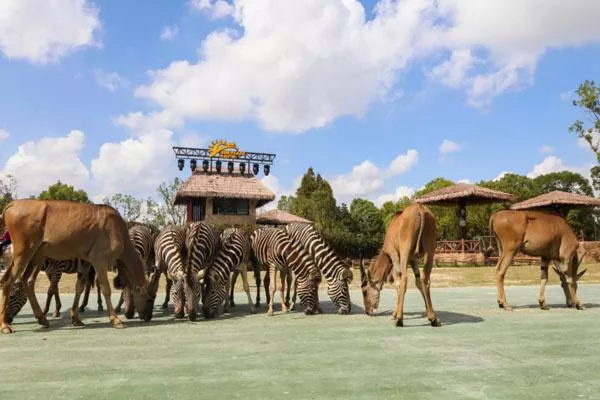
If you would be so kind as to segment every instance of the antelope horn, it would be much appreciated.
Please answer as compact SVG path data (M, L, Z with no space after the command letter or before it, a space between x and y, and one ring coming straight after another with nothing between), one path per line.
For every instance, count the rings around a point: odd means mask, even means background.
M359 266L360 271L361 281L365 281L366 279L366 272L364 266L364 260L361 258Z
M584 258L588 252L588 250L587 250L585 251L584 251L582 255L580 256L582 257L578 257L578 266L580 266Z
M554 270L559 276L564 277L565 274L564 271L563 271L555 265L553 265L553 268Z
M577 276L577 280L581 279L581 278L587 271L587 269L584 269L584 270L578 273Z

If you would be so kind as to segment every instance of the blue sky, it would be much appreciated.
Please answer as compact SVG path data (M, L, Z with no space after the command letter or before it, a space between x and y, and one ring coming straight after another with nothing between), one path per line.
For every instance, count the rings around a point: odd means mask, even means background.
M600 66L600 28L593 17L600 14L599 2L578 0L565 9L563 0L546 0L541 10L536 0L507 1L443 0L364 1L346 0L261 0L228 2L224 0L98 2L78 0L43 1L4 0L0 6L0 13L11 16L0 22L0 176L15 175L21 195L36 194L58 179L86 189L97 199L119 191L147 197L160 182L175 176L188 177L189 169L179 173L170 147L176 144L205 146L210 140L221 138L236 141L242 150L278 153L271 176L264 181L278 194L293 192L298 178L310 165L331 181L340 202L363 196L379 203L416 190L437 176L474 181L494 178L504 171L533 175L567 169L587 174L595 158L566 129L581 113L569 103L571 94L584 79L595 79Z

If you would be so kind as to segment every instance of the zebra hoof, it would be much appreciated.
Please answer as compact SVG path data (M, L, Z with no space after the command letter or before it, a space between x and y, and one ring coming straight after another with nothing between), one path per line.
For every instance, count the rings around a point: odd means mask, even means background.
M180 311L180 312L175 313L174 317L177 319L183 319L184 317L184 311Z
M101 305L99 305L97 311L99 312L103 312L104 310L103 306Z
M45 316L42 317L38 319L38 324L46 328L48 328L50 326L48 321Z
M0 331L3 334L10 334L14 332L12 328L9 324L2 324Z
M169 309L168 308L168 303L163 303L161 307L163 310Z
M72 321L72 325L76 327L82 327L86 325L81 321L82 320L77 319L73 319Z
M84 306L80 306L78 310L80 313L84 313L86 311L86 307ZM119 311L114 310L117 312Z

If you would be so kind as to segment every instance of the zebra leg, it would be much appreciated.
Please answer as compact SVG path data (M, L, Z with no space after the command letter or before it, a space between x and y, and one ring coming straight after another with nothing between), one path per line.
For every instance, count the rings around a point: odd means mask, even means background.
M62 306L59 295L59 289L58 280L54 285L55 306L55 311L53 315L53 317L57 318L60 317L60 310ZM58 278L60 281L60 274Z
M267 281L265 276L265 290L270 289L270 298L267 300L268 304L268 309L267 314L271 317L273 314L273 305L274 297L276 286L276 267L272 265L269 265L268 275L269 277L269 281ZM272 287L269 287L269 283L272 283Z
M240 272L238 269L235 269L232 274L231 279L231 284L229 288L228 288L230 292L229 295L229 302L231 306L231 307L235 307L234 296L234 290L237 279ZM247 282L247 271L244 269L246 276L246 284ZM258 303L258 298L257 301Z
M260 307L260 286L261 281L260 276L260 265L256 262L252 262L254 276L257 290L256 297L255 307Z
M266 303L269 304L271 299L270 292L270 281L271 283L270 275L270 271L268 267L263 281L263 284L265 293Z
M293 291L290 307L290 311L294 311L296 309L297 291L297 278L296 274L291 274L292 277L290 286L292 287Z
M85 312L85 310L88 304L90 292L92 286L88 279L85 284L84 295L81 306L79 306L79 312L81 313Z
M286 290L285 303L286 307L290 308L290 294L292 282L292 275L291 271L288 270L285 276L286 278L286 286L287 286Z
M74 298L72 307L70 311L72 322L72 326L84 326L83 322L80 319L78 313L79 300L82 293L84 291L86 282L83 273L77 273L77 279Z
M256 313L256 310L252 302L249 285L248 280L247 271L247 267L244 265L241 270L237 273L241 273L243 284L244 292L245 290L248 300L249 307L252 314ZM232 285L232 294L233 292L233 283Z
M102 302L101 292L100 281L100 277L98 276L96 280L97 292L97 300L98 306L97 310L100 312L104 311L104 308ZM107 308L108 306L108 300L105 299L107 303ZM109 293L110 291L110 287L108 287ZM107 281L107 286L108 284L108 279Z
M46 301L44 309L42 311L43 314L47 316L54 293L54 284L53 279L54 275L53 274L51 275L46 272L46 275L49 281L49 288L48 286Z
M170 300L171 289L173 284L173 281L165 274L166 279L165 298L164 302L162 305L162 309L168 309L168 304Z
M124 288L121 292L118 303L117 304L115 307L115 312L120 313L125 299L125 295L124 294L125 289Z
M195 274L192 276L187 276L184 281L184 290L186 302L186 306L189 320L192 321L197 321L197 305L199 300L197 296L197 287L199 284Z
M224 310L223 308L224 313L230 313L230 302L231 300L229 296L226 296L225 299ZM231 284L231 274L227 274L229 275L228 278L225 283L226 287L226 291L227 290L230 288Z
M287 285L288 277L290 272L291 271L287 270L284 272L282 269L280 272L280 290L281 308L283 313L284 313L288 312L288 304L286 304L286 301L289 302L289 296L286 300L285 294L286 286L290 287Z

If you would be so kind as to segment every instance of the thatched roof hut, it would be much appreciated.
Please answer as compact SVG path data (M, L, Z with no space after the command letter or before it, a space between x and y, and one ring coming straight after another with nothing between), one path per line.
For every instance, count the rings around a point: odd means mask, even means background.
M425 204L447 205L466 204L464 205L486 204L506 201L511 202L517 199L511 194L474 185L465 183L459 183L454 185L431 192L414 199L414 202Z
M275 194L271 191L253 175L249 174L242 175L238 173L226 174L228 173L216 173L196 171L192 175L181 187L177 192L174 203L177 204L186 204L188 199L197 198L219 198L242 199L256 200L256 207L262 206L275 199Z
M556 209L565 209L589 207L600 207L600 199L588 196L572 193L560 191L553 191L512 205L510 208L515 210L551 208Z
M274 209L264 213L257 217L256 222L257 224L268 225L286 225L292 223L307 223L309 224L313 222L303 218L287 212L278 209Z

